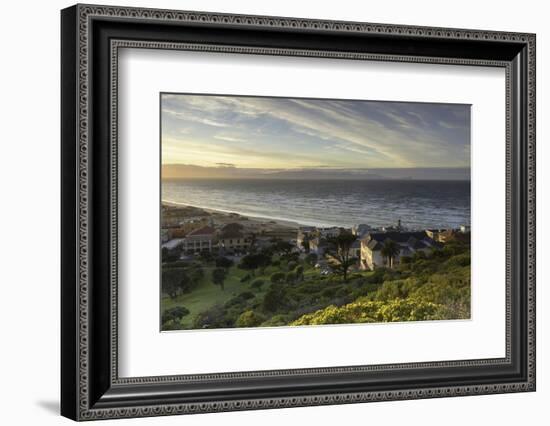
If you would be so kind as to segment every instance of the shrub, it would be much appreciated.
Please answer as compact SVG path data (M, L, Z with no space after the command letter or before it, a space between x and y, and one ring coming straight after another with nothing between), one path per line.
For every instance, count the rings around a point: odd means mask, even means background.
M230 259L226 257L218 257L216 260L216 267L225 268L230 268L234 264L233 260Z
M265 321L260 325L264 327L283 326L288 324L288 320L286 315L284 315L278 314Z
M234 324L238 327L255 327L261 324L265 319L265 317L251 310L249 310L242 313L238 318Z
M374 295L374 299L380 301L385 301L394 299L399 298L403 298L407 297L408 293L403 284L405 284L400 279L395 281L385 281L382 285Z
M285 274L282 272L276 272L271 275L270 280L273 283L280 283L284 281L285 279Z
M222 306L218 305L214 306L198 314L195 318L193 322L193 328L215 328L232 327L233 323L225 317L225 311Z
M170 321L174 321L174 322L178 321L182 318L190 313L188 309L183 306L178 306L165 310L162 314L162 321L163 325L168 322Z
M451 267L465 267L470 265L471 261L470 257L470 253L468 252L469 253L465 253L451 257L450 259L446 261L446 264Z
M286 302L286 296L284 290L279 286L272 286L267 292L264 297L262 304L263 309L268 312L275 312L284 306Z
M344 287L338 288L335 294L336 298L337 297L343 298L349 296L351 292L349 288L350 287L345 286Z
M254 298L255 296L255 294L249 291L244 291L238 295L238 297L244 300L248 300Z
M397 299L387 302L360 300L356 301L341 307L337 307L333 305L313 313L304 315L291 323L291 325L345 324L354 323L384 322L405 321L414 321L436 319L440 319L440 312L441 306L430 302L412 299Z
M177 260L172 262L164 264L162 266L163 269L178 268L183 268L191 266L191 263L187 261L181 260Z
M415 262L422 259L426 259L427 257L426 253L423 251L416 251L413 255L413 259Z
M193 266L188 269L188 271L191 279L194 283L193 289L202 279L203 279L205 274L203 268L199 266Z
M210 252L205 250L200 252L200 256L203 261L207 263L213 260L213 254Z
M371 275L365 279L366 283L379 284L383 283L384 282L385 268L377 268Z
M242 283L249 281L251 279L251 275L249 274L247 274L243 276L240 280L241 284Z
M165 247L161 249L161 254L162 262L174 262L178 260L180 256L181 251L178 249L173 249L171 250Z
M318 258L317 254L313 253L309 253L305 258L306 263L307 263L312 266L316 264L318 259Z
M256 289L262 289L260 288L264 285L264 281L260 279L257 279L251 283L250 287Z
M322 290L321 295L326 298L330 298L335 296L338 289L339 288L333 287L329 287Z

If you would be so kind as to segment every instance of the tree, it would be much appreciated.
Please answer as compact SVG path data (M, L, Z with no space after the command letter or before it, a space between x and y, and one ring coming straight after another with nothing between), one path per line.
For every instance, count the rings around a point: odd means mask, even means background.
M180 250L176 248L171 250L165 247L163 247L161 251L161 255L162 261L163 263L170 262L174 262L180 259Z
M229 267L233 266L234 261L226 257L221 256L216 259L216 265L217 267L226 268L231 268Z
M330 265L334 271L342 275L344 282L347 282L347 277L349 269L357 262L357 259L353 256L352 247L357 238L356 236L350 233L342 233L338 236L329 238L328 241L332 244L334 248L328 251L333 259Z
M305 252L305 253L309 254L310 250L310 238L308 235L304 235L303 239L301 244Z
M290 242L281 240L277 240L273 245L273 249L282 256L288 256L291 252L293 248L293 246Z
M174 322L179 320L183 317L189 314L190 312L186 307L182 306L177 306L172 308L171 308L164 311L162 315L162 323L164 324L170 321L174 321Z
M210 251L204 250L200 252L200 256L203 260L203 261L207 263L213 260L213 255Z
M199 265L192 265L192 266L188 268L191 283L189 290L190 290L197 285L198 285L199 281L203 279L205 274L203 268Z
M249 254L243 257L239 265L239 268L247 270L254 270L258 268L263 267L269 266L271 262L271 256L265 253L261 252L257 253Z
M162 270L162 285L163 291L167 294L173 299L177 297L177 295L183 291L188 291L191 283L190 277L189 276L184 268L169 268Z
M398 245L395 241L388 239L384 242L384 244L381 250L381 255L387 259L388 259L388 266L390 269L393 268L393 262L395 258L399 255L400 251L400 249Z
M262 304L263 309L268 312L276 312L280 308L285 305L286 301L286 297L285 292L282 286L271 286L265 295Z
M215 284L220 286L223 292L224 288L224 283L227 276L227 269L223 268L217 268L213 270L212 275L212 279L214 283Z

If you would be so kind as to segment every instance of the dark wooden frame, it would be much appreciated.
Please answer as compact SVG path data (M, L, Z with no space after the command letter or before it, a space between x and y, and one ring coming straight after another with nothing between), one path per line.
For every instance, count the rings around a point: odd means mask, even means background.
M252 16L81 5L76 5L61 12L62 84L61 152L62 168L62 272L61 411L64 416L77 420L268 408L525 391L535 391L535 35L528 34ZM226 51L244 54L289 55L341 58L353 60L377 60L495 66L505 68L507 77L507 260L507 349L506 358L374 366L353 366L187 376L119 378L117 371L117 289L116 285L117 233L116 115L117 51L121 47Z

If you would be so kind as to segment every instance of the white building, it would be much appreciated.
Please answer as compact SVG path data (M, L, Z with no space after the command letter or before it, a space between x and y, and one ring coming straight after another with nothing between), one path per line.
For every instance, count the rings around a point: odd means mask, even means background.
M209 226L205 226L194 230L187 234L182 243L182 249L186 252L192 252L211 251L214 246L214 242L216 235L215 229Z
M393 260L394 265L398 264L403 256L411 256L416 252L423 252L429 255L433 249L441 246L423 231L416 232L375 232L367 234L367 236L361 240L361 269L368 269L373 270L378 267L384 266L388 266L388 260L382 254L382 249L386 241L393 241L399 246L399 253Z

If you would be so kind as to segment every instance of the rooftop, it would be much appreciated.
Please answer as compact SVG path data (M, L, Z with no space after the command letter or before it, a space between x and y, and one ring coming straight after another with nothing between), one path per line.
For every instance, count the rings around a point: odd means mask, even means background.
M213 228L209 226L205 226L200 228L199 228L192 231L187 234L188 237L193 236L210 236L215 234L217 231Z
M423 249L430 247L437 247L440 245L432 239L428 237L424 231L414 231L410 232L376 232L370 233L362 240L366 242L368 248L373 251L381 250L386 240L392 240L401 246L402 250L406 249L406 251Z

